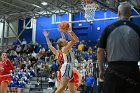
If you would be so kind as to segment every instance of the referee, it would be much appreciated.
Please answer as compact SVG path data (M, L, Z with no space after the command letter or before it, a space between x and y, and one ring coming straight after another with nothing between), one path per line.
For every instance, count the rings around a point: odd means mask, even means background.
M131 10L131 6L126 2L124 2L120 4L118 8L118 14L119 20L105 28L105 29L100 38L99 43L99 47L97 51L97 60L99 68L99 77L102 79L104 79L104 93L140 93L140 74L138 66L138 62L140 59L140 27L131 22L130 23ZM103 64L104 52L108 53L107 54L108 67L105 71Z

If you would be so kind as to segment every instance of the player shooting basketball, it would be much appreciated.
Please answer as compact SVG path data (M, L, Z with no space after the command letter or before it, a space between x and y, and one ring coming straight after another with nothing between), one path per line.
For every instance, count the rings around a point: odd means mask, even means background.
M73 80L73 82L70 82L71 79L72 81L73 76L73 68L72 64L73 60L72 53L71 49L73 45L77 42L78 42L78 39L76 35L71 31L67 22L61 22L59 25L59 31L61 32L65 32L68 36L70 40L68 43L65 39L60 38L57 42L58 50L55 49L52 45L48 38L48 36L47 32L44 32L44 37L45 35L48 46L54 54L55 54L58 58L61 50L62 53L63 59L64 61L62 65L61 63L60 73L61 71L61 76L59 85L55 93L63 93L64 89L68 86L69 90L70 93L75 93L75 86L74 84L75 80Z

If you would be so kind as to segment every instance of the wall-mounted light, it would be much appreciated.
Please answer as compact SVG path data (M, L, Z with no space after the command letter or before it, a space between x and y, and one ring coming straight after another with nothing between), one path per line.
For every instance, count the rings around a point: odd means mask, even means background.
M82 25L82 23L77 24L81 27Z
M97 31L100 31L102 29L99 27L97 27Z

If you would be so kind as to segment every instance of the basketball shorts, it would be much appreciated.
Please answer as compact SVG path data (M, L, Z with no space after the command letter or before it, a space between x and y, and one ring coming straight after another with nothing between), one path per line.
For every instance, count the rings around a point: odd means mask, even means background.
M72 76L72 77L69 82L71 83L75 83L73 84L78 88L80 85L80 78L76 70L73 69Z
M0 84L3 82L7 82L9 84L11 80L11 76L9 75L5 76L0 76Z
M72 71L72 75L70 79L69 78L69 83L74 83L74 85L78 88L80 85L80 80L81 80L77 72L78 71L73 69ZM61 77L61 72L59 71L57 71L57 81L60 81L62 76ZM56 85L57 85L57 84L56 83Z

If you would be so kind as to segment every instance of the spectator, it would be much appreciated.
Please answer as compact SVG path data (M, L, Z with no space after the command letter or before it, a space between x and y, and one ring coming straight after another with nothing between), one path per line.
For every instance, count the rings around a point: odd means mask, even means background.
M44 72L46 75L48 77L50 73L50 69L48 64L45 64Z
M34 50L31 56L31 57L36 59L37 57L37 52L36 54Z
M88 49L88 52L90 55L93 54L93 50L90 46Z
M24 49L24 53L28 54L31 53L31 47L28 43L27 45L25 45Z
M37 42L35 42L32 46L34 52L35 50L35 53L38 53L38 49L39 47Z
M11 86L9 86L10 88L11 92L16 93L17 91L17 89L16 89L18 85L18 79L15 75L13 78L12 76L12 79L9 85Z
M17 55L18 54L20 54L22 50L22 48L19 44L16 48Z
M78 66L78 61L75 57L74 65L77 69Z
M28 48L28 45L25 45L23 48L23 53L29 53L27 52Z
M53 87L54 89L56 79L55 78L55 73L52 73L50 78L49 79L48 83L49 81L49 88L47 88L52 90Z
M83 50L84 51L88 51L88 47L85 43Z
M85 79L87 73L86 72L86 67L82 67L81 65L79 72L82 78Z
M45 52L45 48L41 45L39 47L39 52Z
M84 45L81 41L80 44L78 46L78 51L83 51L84 49Z
M93 67L93 63L92 59L88 59L88 62L87 67L88 73L94 73Z
M18 81L18 93L23 93L23 91L25 87L26 84L22 78L21 77Z
M86 88L86 93L93 93L93 89L95 81L95 80L91 73L89 73L85 80Z
M28 47L28 52L29 54L33 52L33 48L31 44L29 44Z
M21 41L21 45L26 45L27 43L27 42L23 37L22 43Z
M51 72L56 72L58 67L57 63L56 65L56 60L51 66L50 68Z
M88 52L84 52L84 54L83 55L85 60L87 61L89 57L90 56Z
M34 77L35 75L35 74L34 70L31 66L28 72L30 76L30 77Z
M46 56L45 60L46 62L50 62L51 60L51 58L53 54L49 48L47 52L46 51Z

